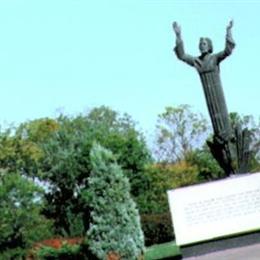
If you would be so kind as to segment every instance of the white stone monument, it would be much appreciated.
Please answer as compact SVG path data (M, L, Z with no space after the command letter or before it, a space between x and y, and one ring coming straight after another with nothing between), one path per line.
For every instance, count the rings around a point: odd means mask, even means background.
M181 246L204 241L247 232L258 230L260 229L260 172L254 174L250 174L228 178L203 184L189 186L168 191L168 196L171 214L176 238L176 244Z

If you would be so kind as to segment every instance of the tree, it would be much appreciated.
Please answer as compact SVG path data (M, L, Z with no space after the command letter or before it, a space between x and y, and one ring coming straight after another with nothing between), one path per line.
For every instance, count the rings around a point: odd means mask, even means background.
M144 136L141 132L136 130L136 124L129 115L125 113L122 115L104 106L92 109L87 115L86 120L89 126L92 130L93 137L92 135L91 141L95 140L104 147L112 151L116 157L117 160L129 179L131 184L131 194L136 197L143 192L141 187L144 180L143 175L145 165L151 162L151 154L147 147Z
M44 156L40 162L39 167L39 178L44 182L48 184L48 192L46 192L45 197L47 202L43 211L47 218L54 219L55 233L65 236L70 236L83 235L88 225L87 221L88 211L87 206L83 207L81 200L81 191L84 189L89 170L89 136L84 123L80 118L72 119L61 115L57 120L58 127L44 143L40 143L39 145L43 152Z
M171 163L185 159L186 155L190 152L196 148L200 147L205 141L209 133L209 128L208 123L204 117L200 114L196 114L191 111L189 105L181 105L178 107L166 107L164 112L158 116L157 127L157 146L155 150L155 154L158 161Z
M91 222L90 227L87 233L87 237L89 241L89 247L98 258L105 260L110 253L114 253L123 259L137 259L143 253L144 247L144 238L141 228L139 215L135 203L130 195L130 185L120 166L116 163L115 158L110 151L96 144L94 144L90 154L92 170L89 179L89 187L85 193L88 202L91 208Z
M202 148L198 149L196 149L187 155L186 159L187 163L197 168L198 175L197 180L198 182L202 182L219 179L225 177L225 174L223 170L213 156L210 151L209 148L206 143L205 143Z
M16 130L13 135L7 135L7 140L13 142L10 151L21 151L23 147L29 146L35 148L26 156L19 152L12 152L11 157L14 167L24 174L38 179L46 185L47 189L45 196L47 202L43 213L49 218L54 219L55 232L61 235L70 236L83 235L88 228L89 222L89 211L88 206L82 198L82 193L88 186L88 178L91 169L90 164L90 150L94 141L101 143L104 147L109 148L114 154L132 183L132 188L131 192L136 196L142 192L140 186L143 182L143 173L145 164L150 161L150 157L143 135L135 129L135 124L127 114L122 115L106 107L102 107L92 109L85 115L79 115L75 117L70 117L62 115L55 119L39 119L21 124ZM5 159L11 156L3 158L3 166L6 161ZM21 161L19 166L15 163Z
M33 121L20 124L17 128L9 127L4 131L0 133L0 168L4 169L6 173L7 172L19 172L24 175L32 177L37 177L39 173L39 164L44 155L42 150L39 144L46 142L52 133L56 130L58 126L57 122L52 119L44 118L42 119L38 119Z
M237 113L233 112L234 113L230 113L230 119L232 128L234 133L234 137L236 138L236 145L235 149L237 153L236 155L238 163L237 167L243 174L243 168L251 172L254 172L260 170L260 117L257 123L252 115L242 116ZM239 165L241 159L243 164L243 159L247 165L243 166L244 165ZM247 158L239 158L247 156Z
M8 173L1 177L0 182L0 255L1 259L20 259L21 256L25 254L25 250L30 248L34 242L48 238L51 234L51 222L49 221L40 214L42 205L43 190L35 185L33 182L23 177L16 173Z
M142 205L140 208L140 212L143 214L158 213L164 213L169 210L168 206L167 191L168 190L186 186L194 184L198 182L198 168L194 165L192 165L185 161L181 161L174 164L152 164L146 167L144 174L148 179L148 181L142 195L139 196L137 200L140 205Z

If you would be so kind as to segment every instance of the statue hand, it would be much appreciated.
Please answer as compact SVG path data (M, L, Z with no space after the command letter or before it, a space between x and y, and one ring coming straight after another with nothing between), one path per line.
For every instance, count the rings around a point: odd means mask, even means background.
M227 30L231 30L231 28L232 28L234 23L233 20L230 20L230 21L227 27Z
M179 36L181 33L181 27L176 23L178 22L173 22L172 27L173 25L173 29L177 36Z

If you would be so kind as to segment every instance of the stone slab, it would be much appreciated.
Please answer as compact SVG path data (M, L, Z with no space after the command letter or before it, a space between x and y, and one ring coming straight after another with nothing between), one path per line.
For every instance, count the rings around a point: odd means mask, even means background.
M168 197L176 239L176 245L182 246L232 235L258 230L260 229L260 172L253 174L247 174L216 181L168 191Z

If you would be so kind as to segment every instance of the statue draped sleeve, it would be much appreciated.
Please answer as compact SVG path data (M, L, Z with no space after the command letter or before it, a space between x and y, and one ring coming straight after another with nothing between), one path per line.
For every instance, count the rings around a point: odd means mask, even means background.
M227 34L226 37L225 49L224 50L220 52L215 54L215 55L217 59L217 63L219 63L232 53L232 52L235 47L235 43L232 37L230 36L232 35Z
M174 51L176 55L178 58L179 59L183 61L192 66L195 66L195 57L194 57L190 55L185 53L184 49L184 45L182 40L181 39L177 39L176 42L176 46L174 47Z

